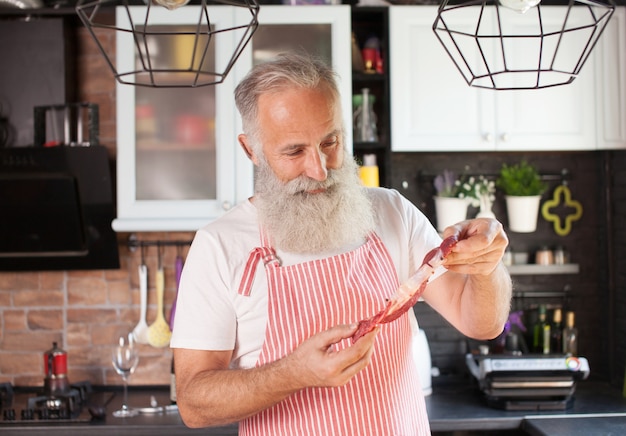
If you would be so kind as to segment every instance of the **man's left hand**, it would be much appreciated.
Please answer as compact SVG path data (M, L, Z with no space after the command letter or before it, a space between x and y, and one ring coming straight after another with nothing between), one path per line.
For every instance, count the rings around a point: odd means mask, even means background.
M455 234L459 234L459 241L445 259L443 264L448 270L463 274L472 274L489 275L496 269L502 258L509 241L501 223L495 219L485 218L479 218L471 220L466 220L445 229L443 234L444 238Z

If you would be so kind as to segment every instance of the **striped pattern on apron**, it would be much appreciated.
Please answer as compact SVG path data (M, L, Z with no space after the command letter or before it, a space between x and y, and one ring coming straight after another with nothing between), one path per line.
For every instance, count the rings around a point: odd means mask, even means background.
M308 388L294 394L274 406L240 422L239 435L289 436L294 435L338 435L373 436L402 435L407 436L430 435L424 400L416 368L410 353L411 330L408 315L404 314L400 319L383 326L377 337L371 363L344 386L336 388ZM398 287L398 279L391 259L383 243L376 234L372 234L362 246L350 252L328 258L282 267L263 232L261 232L262 247L253 250L247 268L253 271L257 261L263 258L268 281L268 320L265 340L257 366L279 359L289 353L303 341L313 335L338 324L354 323L379 311ZM252 279L250 271L246 271L239 293L247 296ZM347 339L336 345L339 349L351 345Z

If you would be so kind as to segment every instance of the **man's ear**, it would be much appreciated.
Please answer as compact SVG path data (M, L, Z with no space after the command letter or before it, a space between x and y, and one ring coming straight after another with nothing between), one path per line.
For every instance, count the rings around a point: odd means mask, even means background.
M247 135L243 134L239 134L238 137L238 141L241 146L249 159L253 162L254 165L258 165L258 160L255 154L254 153L252 148L248 142L248 140Z

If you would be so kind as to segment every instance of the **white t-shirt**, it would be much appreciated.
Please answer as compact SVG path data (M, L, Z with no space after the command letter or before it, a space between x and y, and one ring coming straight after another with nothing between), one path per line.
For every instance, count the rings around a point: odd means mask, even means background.
M202 350L234 350L231 368L249 368L255 365L263 344L268 313L267 306L267 283L263 262L259 262L250 296L239 295L237 291L251 250L261 245L256 207L249 201L245 201L197 232L187 257L179 285L175 323L170 344L172 348L182 348ZM441 238L425 216L411 203L396 191L383 188L371 188L367 190L371 198L377 221L376 233L384 243L391 256L401 283L419 268L426 253L440 244ZM287 253L276 249L277 256L285 266L328 257L352 250L357 247L345 247L337 252L321 253L315 256Z

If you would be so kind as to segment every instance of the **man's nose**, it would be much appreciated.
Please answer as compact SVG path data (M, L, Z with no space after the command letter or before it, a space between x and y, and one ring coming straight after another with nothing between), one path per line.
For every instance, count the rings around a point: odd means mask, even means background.
M318 150L311 152L308 157L306 164L305 171L305 175L310 178L319 181L323 181L327 179L326 156Z

